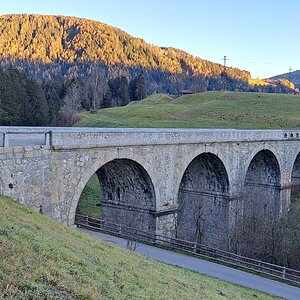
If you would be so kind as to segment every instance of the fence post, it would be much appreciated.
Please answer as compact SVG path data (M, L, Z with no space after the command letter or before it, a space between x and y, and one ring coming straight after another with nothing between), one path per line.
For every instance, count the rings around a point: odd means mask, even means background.
M284 265L282 273L282 278L285 278L286 276L286 268Z
M198 243L194 242L193 247L193 252L196 253L197 249L197 244Z
M89 217L87 214L85 222L88 226L89 224L89 219L88 221Z
M46 146L50 146L50 132L46 132L45 135L45 144Z
M3 147L5 147L9 146L8 135L7 131L6 133L5 131L3 134Z

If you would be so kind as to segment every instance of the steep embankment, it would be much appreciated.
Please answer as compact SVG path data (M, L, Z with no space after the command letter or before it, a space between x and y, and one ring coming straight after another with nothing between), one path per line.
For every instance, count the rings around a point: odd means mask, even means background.
M97 114L88 112L81 114L81 119L75 126L108 127L129 127L196 128L227 128L250 129L269 129L292 128L300 128L300 117L299 113L300 101L300 97L292 95L253 93L225 92L207 92L182 96L173 100L171 97L161 94L153 95L139 102L123 107L113 108L100 110Z
M0 298L15 299L123 299L275 299L264 294L178 268L162 264L136 254L128 250L122 250L54 222L34 212L20 204L5 197L0 196Z

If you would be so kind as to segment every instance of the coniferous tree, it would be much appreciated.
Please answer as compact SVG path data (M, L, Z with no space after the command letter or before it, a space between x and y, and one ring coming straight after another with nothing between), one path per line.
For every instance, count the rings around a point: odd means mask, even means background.
M135 101L135 96L136 82L135 78L130 80L128 88L129 92L129 96L131 101Z
M129 93L128 88L128 81L126 77L124 76L120 76L109 80L108 83L112 98L112 106L120 106L127 105L130 101Z
M9 115L6 111L1 108L1 102L0 105L0 126L8 126L12 125L12 121Z
M28 125L40 126L45 125L49 123L49 110L45 95L41 87L38 83L31 79L27 79L26 85L26 89L29 101L29 102L31 106L30 116L27 116Z
M126 77L125 76L121 76L120 79L118 92L120 100L120 104L121 106L126 105L130 102L129 92L128 87L128 81Z
M15 100L12 94L12 92L13 88L9 79L6 73L0 67L0 106L2 110L2 116L7 115L6 119L9 120L7 124L4 125L10 125L15 124L16 120L15 115L15 110L17 109L15 105Z
M62 78L58 78L55 80L50 80L44 81L42 87L44 91L46 99L48 104L49 110L49 120L50 124L54 125L58 125L58 120L59 112L63 104L63 98L65 97L67 88L65 82L66 81Z
M141 100L145 98L146 98L146 89L145 80L142 74L140 74L136 79L136 83L135 92L136 100Z
M132 79L129 84L129 93L131 101L141 100L145 98L147 96L146 93L146 89L145 80L142 74L139 74L136 78Z
M28 95L26 90L26 86L28 79L16 69L13 69L8 73L9 79L13 88L13 94L15 106L15 110L14 114L17 116L14 119L14 124L17 125L28 125L28 121L30 120L31 115L31 105L29 101Z
M107 91L104 96L103 101L103 107L106 108L112 107L112 94L109 88L108 87Z

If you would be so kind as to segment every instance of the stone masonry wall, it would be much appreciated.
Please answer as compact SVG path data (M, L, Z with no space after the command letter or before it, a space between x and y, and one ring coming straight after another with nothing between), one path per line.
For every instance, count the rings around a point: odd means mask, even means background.
M55 220L73 226L75 213L79 198L85 185L93 174L106 164L117 159L127 159L135 162L142 167L149 176L153 185L153 208L155 219L156 232L173 236L176 234L176 227L178 208L178 197L181 181L189 164L197 157L203 153L210 153L218 157L224 166L228 177L227 205L228 217L224 217L227 222L229 240L232 229L235 225L236 211L240 209L239 195L243 188L247 171L253 158L260 150L267 150L274 154L280 168L279 189L280 212L288 206L292 179L292 171L297 156L300 152L299 132L277 131L204 130L124 129L101 129L19 128L0 127L0 193L11 197L47 215Z

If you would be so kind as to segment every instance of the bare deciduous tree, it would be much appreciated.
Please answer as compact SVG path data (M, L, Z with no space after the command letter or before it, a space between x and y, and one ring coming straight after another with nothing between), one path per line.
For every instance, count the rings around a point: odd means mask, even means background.
M66 95L63 100L63 105L60 110L59 115L59 124L65 126L71 126L75 123L80 119L79 112L81 108L81 100L80 89L81 89L78 83L73 83L68 90Z
M103 107L104 97L105 95L108 91L108 85L107 80L105 77L104 71L100 68L95 66L89 78L86 80L84 88L84 95L89 105L92 110L97 110Z
M254 188L250 194L243 194L239 200L243 202L247 201L249 203L243 206L243 211L237 213L237 220L235 226L234 239L234 243L233 247L236 253L246 256L297 269L300 269L300 211L292 204L290 209L282 214L274 209L267 208L266 203L271 199L266 199L265 194L258 189Z

